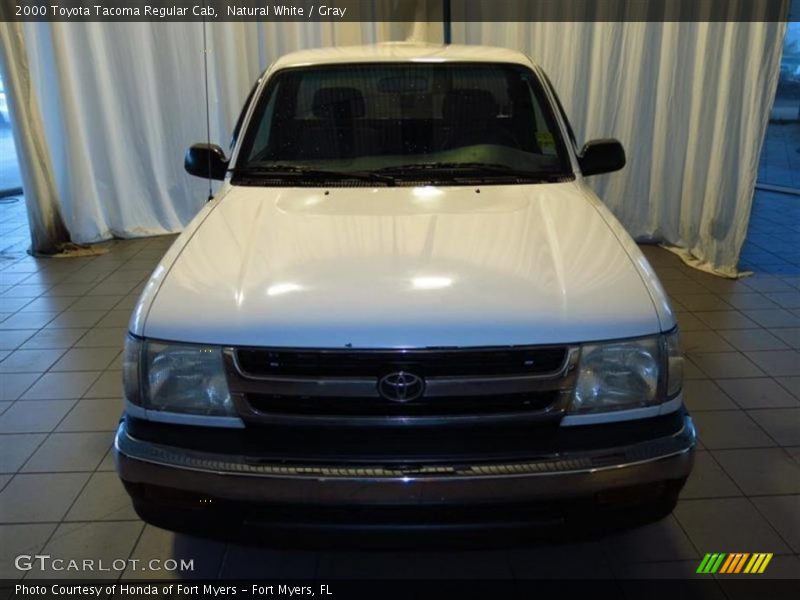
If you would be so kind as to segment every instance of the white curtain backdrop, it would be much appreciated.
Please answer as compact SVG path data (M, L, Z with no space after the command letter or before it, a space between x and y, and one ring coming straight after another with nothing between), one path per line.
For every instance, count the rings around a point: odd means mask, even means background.
M739 253L746 235L760 153L778 77L785 23L588 23L544 22L536 23L453 23L453 43L488 44L521 50L533 57L548 73L574 127L579 144L596 137L616 137L625 145L629 165L621 172L591 179L593 187L636 239L661 242L678 252L690 265L722 275L735 276Z

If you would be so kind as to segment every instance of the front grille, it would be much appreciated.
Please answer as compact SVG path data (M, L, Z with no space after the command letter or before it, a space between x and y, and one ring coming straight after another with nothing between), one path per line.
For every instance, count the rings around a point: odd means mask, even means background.
M574 380L578 349L566 345L463 349L385 350L315 350L252 348L225 349L225 358L229 385L240 415L245 421L283 424L399 426L420 425L487 425L519 419L552 420L562 416L569 401ZM424 381L421 395L405 399L392 398L381 385L382 377L401 372L414 375Z
M547 391L538 393L512 394L487 396L459 396L430 399L423 397L417 400L401 404L390 402L382 398L340 397L325 399L319 397L257 394L248 394L247 402L258 412L266 414L292 414L310 416L346 416L350 417L367 416L406 417L465 415L480 415L504 413L522 413L544 410L558 399L559 391Z
M441 350L347 351L312 351L257 349L240 349L236 351L238 364L244 374L254 376L359 377L379 377L394 371L407 370L426 377L445 376L512 375L534 375L557 371L565 362L567 347L530 347L510 349Z

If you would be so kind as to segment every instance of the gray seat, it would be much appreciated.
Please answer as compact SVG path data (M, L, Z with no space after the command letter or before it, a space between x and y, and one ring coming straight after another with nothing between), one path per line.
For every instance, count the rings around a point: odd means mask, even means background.
M497 116L499 112L499 105L490 91L478 89L458 89L447 92L444 98L442 108L442 114L446 132L443 143L444 149L449 149L478 144L494 144L507 145L514 140L507 132L497 127Z
M347 87L330 87L317 90L312 100L312 110L315 120L306 122L301 134L300 151L301 158L307 159L340 157L344 158L371 153L375 147L378 137L375 131L365 124L358 122L364 117L366 110L363 94L357 88Z

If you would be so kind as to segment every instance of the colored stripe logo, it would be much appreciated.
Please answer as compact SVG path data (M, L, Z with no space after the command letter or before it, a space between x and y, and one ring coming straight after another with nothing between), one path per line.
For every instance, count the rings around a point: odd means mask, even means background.
M697 569L696 573L705 574L738 574L742 573L747 574L762 574L773 557L773 553L707 553L704 557Z

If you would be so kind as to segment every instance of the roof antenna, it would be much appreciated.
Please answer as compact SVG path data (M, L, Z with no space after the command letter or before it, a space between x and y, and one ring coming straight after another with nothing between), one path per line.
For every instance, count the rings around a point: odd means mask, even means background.
M211 171L211 157L210 148L211 144L210 133L210 119L209 96L208 71L208 50L207 45L206 22L205 14L202 19L203 35L204 72L205 96L206 121L207 143L208 147L207 152L208 167L207 165L208 175L208 201L213 199Z

